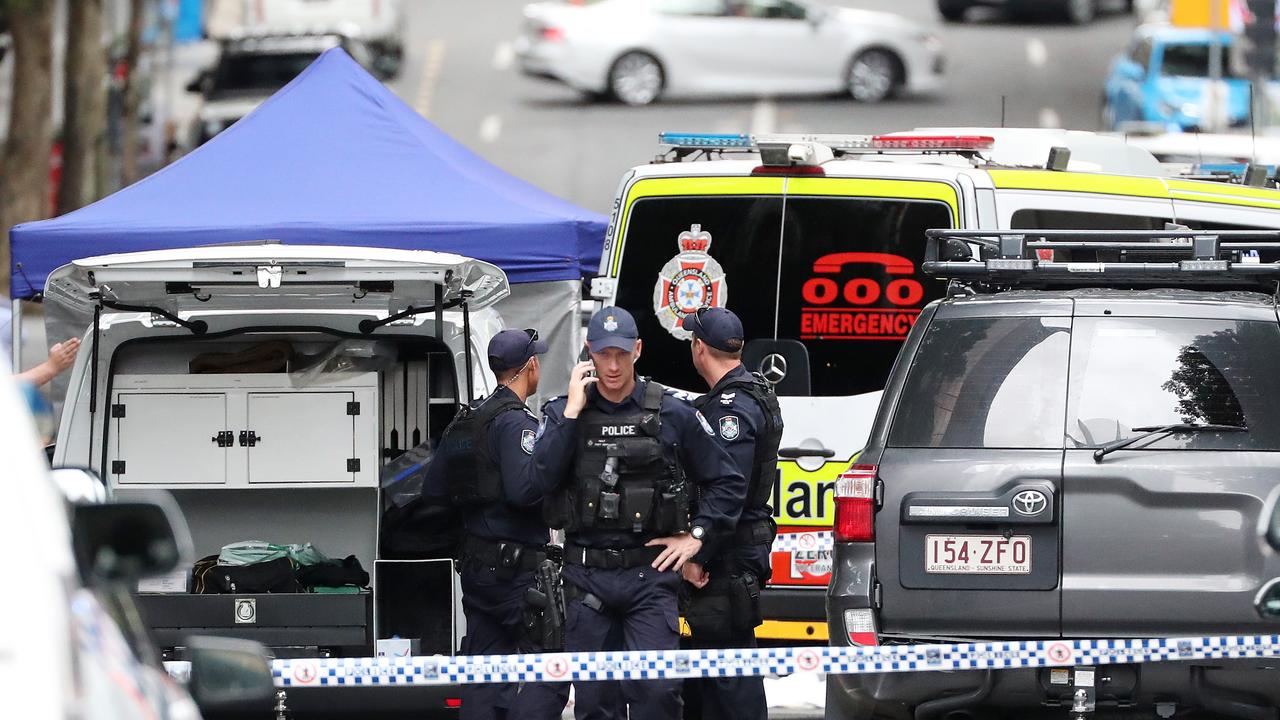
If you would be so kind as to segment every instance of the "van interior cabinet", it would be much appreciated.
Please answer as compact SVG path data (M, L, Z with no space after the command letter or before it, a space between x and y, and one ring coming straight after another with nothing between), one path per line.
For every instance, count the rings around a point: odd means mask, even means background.
M322 384L296 385L289 374L121 375L114 378L111 411L114 435L107 469L115 486L227 487L335 485L376 486L378 479L378 373L345 373Z

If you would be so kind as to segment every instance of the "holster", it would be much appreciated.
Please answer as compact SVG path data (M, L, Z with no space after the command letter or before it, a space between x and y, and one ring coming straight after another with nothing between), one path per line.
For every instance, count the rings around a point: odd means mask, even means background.
M536 585L526 590L526 607L523 613L523 622L526 635L530 643L539 651L554 652L564 650L565 622L565 601L560 572L560 565L551 558L540 563L535 573Z
M682 594L682 612L690 627L691 635L700 642L713 643L728 642L753 631L763 620L760 608L760 582L751 572L740 575L714 579L701 589L696 589L690 585L685 585L686 592Z

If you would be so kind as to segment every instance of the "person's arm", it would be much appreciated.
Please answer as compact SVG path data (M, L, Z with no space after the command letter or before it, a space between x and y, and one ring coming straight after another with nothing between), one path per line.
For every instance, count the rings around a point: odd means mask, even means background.
M57 343L51 348L47 359L41 363L16 375L17 380L29 383L36 387L40 387L48 383L71 366L74 362L80 343L80 339L72 338L61 343Z
M706 527L708 542L704 542L703 549L713 553L716 538L733 533L745 505L747 479L739 465L721 444L710 423L698 411L693 410L693 421L682 424L681 460L691 481L696 481L701 489L700 500L691 524ZM748 457L747 468L751 462Z
M737 504L738 517L745 507L750 488L746 486L754 469L755 444L759 425L762 419L757 417L760 411L747 407L741 400L736 399L730 404L714 403L707 406L704 414L716 435L714 439L727 453L733 465L747 482L743 482L741 495L732 498ZM710 533L702 548L692 560L703 566L717 554L736 528L736 518L729 534ZM694 520L696 525L701 521L712 522L712 518L705 518L701 515Z
M510 505L527 508L538 506L547 493L542 491L535 479L533 460L537 424L530 415L523 411L508 411L500 414L491 424L489 430L489 443L498 465L502 482L504 501Z
M567 397L550 400L543 406L542 419L537 432L532 465L532 485L539 494L546 496L561 486L569 471L569 464L573 457L576 437L576 418L585 406L587 389L598 380L586 375L593 365L589 362L579 362L572 371Z

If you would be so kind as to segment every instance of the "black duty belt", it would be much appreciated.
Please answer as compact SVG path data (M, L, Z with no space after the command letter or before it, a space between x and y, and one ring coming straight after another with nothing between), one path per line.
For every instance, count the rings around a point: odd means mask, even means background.
M776 522L770 518L737 524L735 539L738 544L749 545L772 544L776 536Z
M534 571L540 563L548 557L546 547L538 545L525 545L520 543L490 540L473 536L466 535L461 545L461 557L464 562L471 561L486 567L508 569L518 571Z
M565 547L565 559L567 563L591 568L610 569L622 569L650 565L663 549L663 546L643 547L627 549L613 549L591 548L567 543Z

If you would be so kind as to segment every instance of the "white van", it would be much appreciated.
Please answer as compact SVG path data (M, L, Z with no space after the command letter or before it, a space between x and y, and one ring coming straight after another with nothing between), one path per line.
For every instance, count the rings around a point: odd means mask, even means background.
M973 128L932 128L880 136L663 134L660 160L627 170L618 189L593 297L627 308L636 316L646 348L637 369L665 384L696 392L704 387L694 370L679 318L703 305L725 305L741 316L748 339L744 362L776 385L786 424L772 505L781 531L773 555L773 578L762 602L766 622L757 631L763 639L826 641L824 590L829 582L835 481L865 443L886 377L919 310L944 293L944 285L920 273L926 228L1160 229L1172 221L1198 229L1280 229L1280 189L1167 177L1153 155L1118 138L1070 131Z
M509 292L506 275L494 265L454 255L430 252L265 243L136 253L83 259L53 271L46 286L46 315L61 321L77 317L84 334L60 423L54 462L97 469L114 497L127 499L150 488L168 489L187 518L197 557L210 557L236 541L307 544L334 559L353 557L370 576L368 588L345 587L338 591L205 593L182 572L141 589L137 600L152 634L165 649L179 648L188 632L246 638L305 655L373 655L376 638L416 638L421 654L455 652L461 631L458 594L448 548L398 551L388 525L414 489L380 485L383 464L439 436L461 402L484 395L495 386L482 350L502 324L490 306Z

